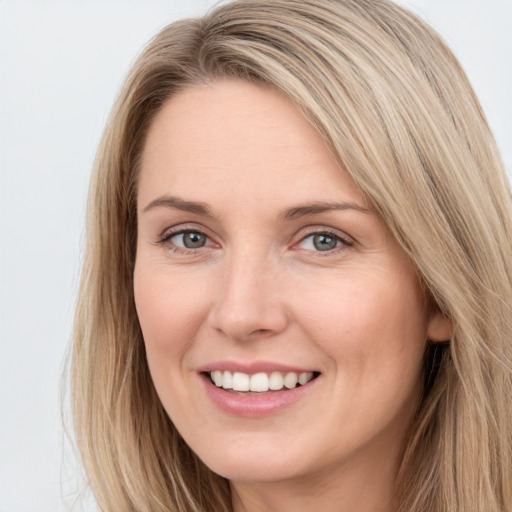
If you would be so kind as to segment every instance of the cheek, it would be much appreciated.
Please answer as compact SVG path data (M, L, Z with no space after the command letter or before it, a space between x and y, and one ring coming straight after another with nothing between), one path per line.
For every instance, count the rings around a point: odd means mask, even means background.
M303 327L308 333L335 362L342 363L345 370L353 370L359 377L364 378L370 373L376 374L404 372L406 373L413 369L416 374L422 359L427 327L425 302L418 283L414 275L397 272L390 275L360 274L353 273L339 278L339 282L331 280L320 286L311 287L309 292L302 297L300 307Z
M148 264L143 260L136 263L134 274L134 293L137 312L144 340L149 370L158 395L165 409L174 422L188 424L193 423L195 416L190 406L194 401L187 383L190 376L190 347L205 316L206 309L204 287L200 280L191 280L190 277L171 270L168 266Z
M151 364L153 360L157 362L163 355L166 359L171 358L181 358L185 352L188 344L193 338L206 310L204 289L198 281L191 281L189 276L177 274L170 274L168 268L161 268L157 267L149 269L142 262L136 264L134 275L134 292L136 308L145 342L147 354Z

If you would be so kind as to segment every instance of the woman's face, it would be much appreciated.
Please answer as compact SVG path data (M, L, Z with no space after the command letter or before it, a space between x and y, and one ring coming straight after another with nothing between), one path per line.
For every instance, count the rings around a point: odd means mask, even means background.
M274 482L359 469L363 475L394 470L403 437L421 393L424 340L443 338L443 320L437 315L430 316L415 270L378 215L331 155L320 136L289 100L276 91L240 81L220 81L182 91L167 102L152 124L143 153L138 200L138 242L134 281L136 306L145 341L151 375L165 409L187 443L212 470L236 482Z

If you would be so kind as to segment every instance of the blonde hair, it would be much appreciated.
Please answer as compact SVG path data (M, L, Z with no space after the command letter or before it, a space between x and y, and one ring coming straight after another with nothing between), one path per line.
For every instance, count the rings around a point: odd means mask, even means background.
M90 194L87 248L76 318L72 373L73 404L77 440L96 500L103 511L231 511L229 483L205 467L179 436L160 403L150 377L133 298L132 277L135 258L137 169L148 126L164 102L181 89L216 79L233 77L267 84L291 98L322 135L335 156L373 204L414 263L434 303L453 323L453 337L434 359L426 353L428 387L410 431L396 485L397 510L411 512L500 512L512 510L512 223L512 203L508 181L493 138L481 108L457 60L436 33L414 15L387 0L237 0L217 8L203 18L180 21L167 27L152 40L131 70L112 113L98 153Z

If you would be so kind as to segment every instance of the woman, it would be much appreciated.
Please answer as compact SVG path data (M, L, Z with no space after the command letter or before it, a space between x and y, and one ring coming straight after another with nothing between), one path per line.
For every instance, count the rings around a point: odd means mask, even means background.
M199 511L241 510L404 511L512 511L511 397L512 209L509 187L497 149L481 109L457 61L436 34L415 16L386 0L258 1L232 1L200 19L175 22L155 37L133 67L115 107L100 148L91 190L88 247L77 314L73 367L74 409L78 441L91 485L102 510Z

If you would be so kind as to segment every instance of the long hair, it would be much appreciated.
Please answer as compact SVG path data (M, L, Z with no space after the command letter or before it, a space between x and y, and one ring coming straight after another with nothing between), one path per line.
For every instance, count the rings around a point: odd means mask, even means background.
M76 317L72 373L73 407L77 440L92 489L102 511L231 511L229 483L206 468L180 437L160 403L151 380L133 299L133 275L137 224L136 194L140 157L148 127L163 104L179 90L216 79L235 78L266 84L289 97L323 137L335 157L371 202L416 267L433 303L450 319L454 333L445 348L425 355L426 388L408 437L395 489L398 510L405 512L500 512L512 510L512 202L508 181L493 138L481 108L459 63L438 35L416 16L387 0L236 0L216 8L204 17L170 24L150 42L131 70L117 100L99 149L90 191L87 247Z

